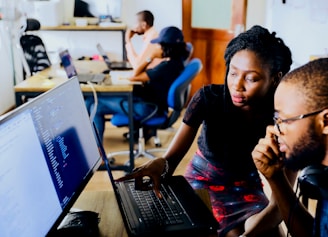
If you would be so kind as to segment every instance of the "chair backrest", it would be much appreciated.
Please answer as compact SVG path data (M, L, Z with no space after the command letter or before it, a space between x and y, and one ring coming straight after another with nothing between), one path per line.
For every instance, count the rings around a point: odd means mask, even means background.
M202 68L202 61L198 58L192 58L178 78L174 81L169 90L167 102L169 107L173 110L167 122L162 126L167 127L172 125L177 119L179 117L182 110L186 104L189 96L191 83L194 78L198 75Z
M202 68L202 64L200 59L194 58L189 62L180 75L173 83L170 88L168 94L167 102L170 109L170 113L163 115L157 115L153 116L153 114L148 116L140 122L137 118L138 124L143 125L150 127L154 127L164 129L172 126L176 122L180 115L188 99L190 91L190 84L194 78L198 75ZM113 125L119 127L128 125L128 117L127 112L124 114L117 114L112 117L111 121ZM120 105L124 108L123 104Z
M31 34L25 34L21 36L20 40L20 44L22 48L26 61L29 67L29 73L32 74L34 73L42 70L49 67L51 64L51 62L47 54L45 46L43 42L39 36ZM32 19L27 19L27 26L25 31L31 31L40 29L40 25L36 20Z
M189 53L187 58L185 59L184 63L185 67L189 62L192 57L193 53L193 46L191 42L187 42L186 45L186 47Z

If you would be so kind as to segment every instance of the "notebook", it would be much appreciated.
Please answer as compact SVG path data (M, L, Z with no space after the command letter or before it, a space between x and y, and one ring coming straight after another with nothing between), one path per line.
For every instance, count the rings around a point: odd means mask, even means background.
M109 71L114 70L131 70L133 69L130 63L126 61L111 61L103 48L99 42L97 45L97 48L99 53L103 58L107 66Z
M218 224L212 213L195 192L183 176L172 176L166 183L161 185L161 192L163 199L157 198L152 190L146 191L135 190L135 184L133 180L121 182L116 182L113 177L112 172L103 147L100 142L98 134L97 139L99 149L102 155L103 162L106 167L121 213L127 232L130 237L171 236L206 236L212 234L217 235Z
M73 63L73 60L68 50L66 49L62 51L59 54L60 59L68 78L70 79L74 77L78 77L79 82L85 84L89 81L93 83L95 83L99 84L103 82L106 76L105 74L101 73L79 73L78 75L76 68Z
M0 206L1 210L0 217L0 236L27 237L25 236L42 237L53 234L88 182L101 163L101 159L94 133L85 105L79 82L76 77L44 93L1 117L0 124L0 194Z

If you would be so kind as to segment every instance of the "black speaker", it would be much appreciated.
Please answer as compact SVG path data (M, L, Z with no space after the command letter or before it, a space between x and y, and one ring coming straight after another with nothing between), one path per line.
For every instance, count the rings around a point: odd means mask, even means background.
M317 200L327 199L328 197L328 168L327 166L319 165L312 165L303 169L300 174L298 178L299 185L301 193L302 196L309 198Z

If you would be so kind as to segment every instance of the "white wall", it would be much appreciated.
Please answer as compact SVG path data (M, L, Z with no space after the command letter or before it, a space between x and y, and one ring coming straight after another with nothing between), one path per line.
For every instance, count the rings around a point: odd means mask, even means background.
M20 0L0 0L0 7L3 19L0 22L0 66L1 70L0 77L0 93L1 97L0 102L0 115L14 107L15 105L14 89L15 79L20 79L22 76L22 71L21 64L19 64L20 67L15 68L14 66L18 65L19 61L17 59L15 62L15 57L17 57L17 46L19 33L19 29L21 25L22 16L21 9L17 6L20 6Z
M278 34L292 50L294 63L294 67L302 65L309 61L311 55L319 55L328 57L328 1L324 0L286 0L286 4L282 4L281 1L273 0L268 0L268 11L272 11L272 14L268 15L267 20L267 27L277 32L277 36Z
M267 27L271 31L275 31L278 37L281 37L290 48L292 52L293 62L292 68L302 65L309 61L310 57L314 55L328 56L328 1L324 0L287 0L284 5L281 0L248 0L247 19L247 25L246 29L249 29L252 25L257 24Z
M1 67L0 80L0 93L1 97L0 102L0 115L15 105L14 94L13 83L14 85L14 73L12 63L13 60L12 55L10 37L10 31L4 21L0 21L0 63Z
M266 15L268 14L266 10L267 10L267 0L248 0L247 7L247 11L246 15L247 17L246 22L246 26L245 28L246 30L250 28L254 25L260 25L264 26L266 22Z

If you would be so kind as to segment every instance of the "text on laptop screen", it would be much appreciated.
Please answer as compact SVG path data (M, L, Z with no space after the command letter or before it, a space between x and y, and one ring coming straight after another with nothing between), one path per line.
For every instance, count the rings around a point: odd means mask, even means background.
M2 211L0 215L0 236L44 236L58 223L73 204L99 163L100 157L93 131L85 106L78 81L73 79L50 91L45 93L32 101L20 107L0 120L0 207Z

